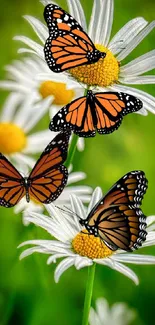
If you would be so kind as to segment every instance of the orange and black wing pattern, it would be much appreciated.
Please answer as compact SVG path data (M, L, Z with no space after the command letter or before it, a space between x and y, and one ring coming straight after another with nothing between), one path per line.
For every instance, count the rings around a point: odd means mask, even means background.
M63 190L67 182L68 177L68 173L67 169L63 164L67 157L67 152L70 135L70 133L60 133L55 137L45 149L41 156L37 162L28 178L29 190L29 195L34 198L38 201L42 203L47 204L57 199Z
M50 124L49 128L53 131L68 130L72 131L77 134L81 137L92 137L96 135L96 131L100 134L108 134L113 132L118 129L121 123L124 116L130 113L138 111L142 108L143 104L139 99L131 95L124 93L113 92L99 93L93 94L93 91L88 91L87 96L76 99L61 109L53 118Z
M4 207L8 208L12 207L17 204L20 200L26 193L24 185L24 179L14 166L7 160L7 158L0 153L0 205Z
M95 136L94 114L94 109L92 108L93 102L90 102L86 96L76 99L61 109L60 110L53 118L51 122L49 127L51 131L69 130L72 131L80 136L84 136L87 137L91 136Z
M143 105L142 101L135 97L135 96L120 92L121 93L115 92L107 92L105 93L96 93L95 96L95 110L97 119L97 123L96 127L99 134L108 134L113 132L118 129L118 128L122 122L123 116L127 115L127 114L139 111L143 106Z
M74 18L60 7L54 4L50 4L45 7L44 16L46 22L49 30L49 37L46 42L44 47L45 59L50 69L55 72L61 72L81 65L94 63L98 61L99 59L104 58L106 54L97 50L87 34L86 34L82 28Z
M112 188L96 205L92 210L88 216L86 220L81 222L85 226L88 231L96 236L99 236L110 249L112 250L123 249L121 250L131 251L140 247L145 240L147 235L146 228L146 218L140 208L142 200L147 188L147 180L143 171L132 171L120 179Z

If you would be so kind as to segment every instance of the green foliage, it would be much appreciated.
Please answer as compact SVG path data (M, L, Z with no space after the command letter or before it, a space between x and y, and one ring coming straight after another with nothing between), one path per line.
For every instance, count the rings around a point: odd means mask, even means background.
M46 266L46 256L39 255L29 257L21 262L18 260L20 252L17 247L23 240L50 238L46 232L40 230L36 233L35 226L23 227L21 215L14 215L13 210L0 208L1 213L0 222L0 325L11 325L17 324L28 325L79 325L81 321L84 296L87 273L85 269L77 271L73 268L69 269L62 277L59 284L55 284L53 277L55 266ZM93 139L85 140L86 147L83 153L76 153L74 160L74 170L81 170L87 173L88 177L86 182L93 187L101 186L104 192L120 177L126 172L136 169L144 170L149 180L149 189L145 197L143 207L146 215L155 214L154 185L155 152L154 135L155 116L150 113L147 117L134 114L125 118L123 124L119 130L112 135L104 136L97 136ZM140 325L150 325L154 323L155 280L154 282L155 266L131 266L140 278L140 284L137 288L132 282L123 276L105 267L97 266L93 299L93 305L97 297L103 296L109 300L110 304L121 301L127 302L130 306L137 310L138 317L135 324ZM9 64L12 59L21 58L16 52L20 44L12 40L14 35L24 34L37 40L36 36L22 16L26 14L30 14L42 19L43 6L36 0L6 0L1 3L0 18L0 37L1 41L0 64L0 78L4 78L4 65ZM141 16L150 21L154 18L155 8L155 1L137 0L133 1L115 0L115 10L113 34L129 20L137 16ZM154 48L155 30L131 53L126 62ZM92 1L88 0L82 0L88 20L89 19ZM154 95L154 86L144 86L140 88ZM155 254L155 248L142 249L146 253ZM1 92L0 101L2 106L7 92ZM64 5L65 0L61 0L59 4ZM40 127L47 125L44 120Z

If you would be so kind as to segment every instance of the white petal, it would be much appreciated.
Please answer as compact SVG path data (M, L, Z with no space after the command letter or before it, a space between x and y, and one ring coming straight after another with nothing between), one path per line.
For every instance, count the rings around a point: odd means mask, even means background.
M28 165L29 167L33 168L35 163L35 159L31 157L25 155L21 153L16 153L12 155L12 157L16 164L18 165L19 163ZM18 170L21 172L22 174L22 170Z
M17 214L21 212L22 210L23 212L23 208L24 210L27 205L27 203L25 199L26 198L22 198L14 208L14 213Z
M143 247L150 247L155 245L155 238L152 240L148 240L143 243Z
M103 195L102 196L102 191L100 187L97 187L94 191L92 195L92 197L88 207L87 214L89 214L93 208L99 201L102 197Z
M68 245L56 240L31 240L24 242L19 245L18 248L24 247L26 245L33 245L45 248L50 251L53 250L54 252L58 252L58 250L60 250L59 252L65 253L66 252L67 254L69 247L69 245Z
M24 36L17 36L13 38L15 39L14 40L20 41L27 45L28 46L34 51L35 51L36 55L37 53L39 57L44 59L44 57L43 46L40 45L36 42L35 42L29 38Z
M118 32L113 38L109 44L108 48L112 51L115 55L123 50L123 48L127 48L126 47L133 39L137 35L138 35L141 30L147 25L147 21L141 17L139 17L130 21L121 28Z
M20 256L20 260L21 260L26 257L32 255L34 253L40 253L45 254L47 253L46 249L45 249L42 247L41 247L37 246L39 247L34 247L27 249L23 252L22 252Z
M14 64L15 65L7 65L5 68L5 70L9 73L9 77L12 79L14 79L17 83L18 81L18 86L20 81L21 82L26 85L31 86L29 87L35 86L35 84L33 80L29 78L29 74L28 76L21 70Z
M124 265L120 263L115 261L114 259L110 258L105 258L103 259L94 259L95 262L102 265L106 265L111 268L123 274L128 277L135 282L136 286L139 283L138 278L134 272L130 269Z
M16 110L18 106L21 102L22 96L19 94L15 93L11 93L7 98L3 106L0 119L1 119L1 122L13 122L13 118Z
M61 275L69 268L74 265L75 256L73 259L73 257L69 257L60 262L55 271L54 276L55 281L57 284L59 280Z
M100 320L98 315L92 307L90 308L89 319L89 324L92 325L101 325L102 324ZM102 314L104 311L103 309ZM108 319L106 318L105 318L106 320ZM102 323L105 324L107 323Z
M119 272L123 274L129 278L137 285L139 284L139 280L137 276L131 269L124 265L118 262L115 262L115 264L114 269Z
M76 19L79 24L83 27L84 31L87 31L87 26L85 16L83 9L79 0L67 0L68 7L71 15Z
M90 259L86 257L78 256L75 258L75 263L74 263L77 270L82 269L80 268L87 267L93 265L93 260Z
M17 70L21 72L26 79L27 77L27 82L30 79L34 79L34 71L36 74L39 70L40 64L42 61L42 60L37 58L35 54L35 56L32 60L29 56L29 58L26 58L21 61L17 60L13 62L13 66L16 67Z
M71 208L70 196L71 194L75 194L82 202L83 203L89 203L91 198L91 195L89 194L84 194L86 193L82 191L82 188L79 192L75 191L73 192L70 190L69 192L66 187L63 192L55 202L56 205L63 206L68 206L66 207Z
M43 253L45 254L49 254L54 253L54 254L58 252L63 254L67 253L69 254L70 252L66 245L58 241L50 240L29 240L19 245L18 248L20 248L26 245L37 245L34 247L30 247L32 248L27 249L21 254L21 258L23 258L34 253L35 252Z
M66 233L66 229L61 228L61 224L60 224L57 222L53 221L50 217L46 217L42 214L41 213L31 212L29 218L28 216L27 221L32 223L43 228L51 235L57 239L62 242L66 242L68 239L68 237Z
M31 153L36 154L34 153L42 152L45 147L54 137L53 132L52 132L48 130L43 130L45 131L39 131L41 132L34 133L31 135L27 137L27 146L23 152L28 154Z
M39 81L43 81L50 80L57 82L60 82L60 75L55 74L49 71L47 71L49 72L39 73L35 76L35 80ZM70 82L71 84L75 84L75 82L71 80L70 80L69 79L63 72L61 75L61 82L67 83L69 80ZM77 82L76 85L77 87Z
M35 32L38 36L42 43L44 44L49 35L48 32L48 28L40 21L34 17L26 15L24 17L30 24Z
M155 222L155 217L153 214L152 216L148 216L146 220L147 222L147 227L149 227L151 224ZM147 229L148 229L149 228L147 228Z
M104 7L104 11L103 15L101 11L100 16L101 17L99 17L101 25L100 33L99 37L97 41L98 42L101 44L102 44L107 47L110 38L112 27L113 22L114 6L114 1L112 0L106 0L104 1L105 5L105 8L103 4L102 2L101 7L102 8ZM103 12L103 9L102 10Z
M14 123L20 127L24 129L24 127L31 118L32 113L33 109L33 105L36 97L36 93L34 92L32 92L29 96L25 96L25 100L23 101L21 107L20 105L20 109L18 109L16 114L14 118Z
M51 203L50 205L46 205L46 208L49 213L52 217L54 221L53 220L53 225L55 224L54 229L52 229L53 226L51 227L51 232L55 231L53 232L55 232L54 238L55 237L62 241L62 242L66 241L70 242L76 235L78 231L74 222L74 219L70 216L72 215L65 214L65 210L63 214L61 213L62 211L63 210L58 207L54 206L55 205ZM50 224L51 226L51 222L50 220Z
M142 247L154 246L155 244L155 233L153 225L149 227L150 229L148 233L147 232L146 241L144 242ZM152 230L151 228L152 226ZM147 230L148 231L148 227Z
M155 264L155 256L144 255L136 254L128 254L124 253L126 254L114 254L111 258L116 261L125 263L138 264L144 265L147 264Z
M155 21L153 21L147 26L135 37L133 39L119 55L117 56L117 60L120 61L121 61L129 55L133 50L134 49L136 48L139 43L141 43L144 38L154 29L155 25Z
M90 193L91 195L92 191L91 187L83 185L76 185L74 186L68 186L64 189L66 190L65 196L67 195L74 194L79 196L80 194L82 197L82 194L88 194Z
M131 323L136 317L136 312L133 310L128 309L128 306L124 303L117 303L113 305L111 309L111 312L113 320L117 319L117 324L115 325L126 325Z
M119 76L119 82L121 82L123 84L140 84L138 85L143 84L155 84L155 76L151 75L150 76L146 76L132 77L120 78Z
M86 214L85 209L81 201L77 196L73 195L71 195L70 198L71 200L71 204L72 210L74 213L75 216L76 214L76 218L79 224L79 220L80 218L84 219L86 218Z
M86 174L83 172L74 172L70 174L69 175L67 185L69 185L73 183L78 182L86 178Z
M85 219L86 217L86 212L84 207L81 201L77 196L73 195L70 196L71 204L71 209L73 212L72 218L73 218L75 224L77 229L77 233L81 231L82 228L79 221L80 221L80 217L81 218Z
M120 77L122 77L126 78L130 76L137 76L151 70L155 68L155 50L153 50L149 52L141 56L140 56L134 60L131 61L127 64L123 66L121 66L120 71Z
M96 310L97 314L100 319L101 322L103 322L103 324L107 322L108 322L109 316L110 318L112 317L110 309L107 301L105 301L107 300L103 298L99 298L98 300L97 298L96 306Z
M61 253L56 253L58 254L55 254L49 257L47 261L47 263L48 265L52 263L56 263L56 262L58 258L67 257L68 256L66 252L66 254L64 253L65 254ZM72 255L70 255L74 257L76 255L74 254Z
M146 240L143 244L144 246L145 242L152 240L155 240L155 231L153 230L154 231L150 231L147 233ZM148 232L148 227L147 230Z
M111 87L108 87L113 91L119 91L123 92L128 93L142 100L144 109L145 109L155 114L155 97L154 97L147 93L143 91L133 88L125 86L119 85L115 85Z
M99 34L100 36L100 30L101 26L99 26L99 21L101 25L101 23L99 17L100 15L100 17L104 15L105 1L104 2L102 6L101 5L101 0L94 0L94 2L91 16L90 21L89 27L88 29L88 33L93 42L95 42Z
M51 0L40 0L41 3L45 6L49 4L51 4ZM52 0L52 3L54 3L56 2Z
M80 152L84 151L85 145L85 143L84 138L79 138L77 144L77 148Z
M49 97L47 98L43 101L42 100L42 105L40 105L40 103L35 105L32 109L33 110L32 113L33 113L31 117L27 123L24 127L24 130L27 134L39 121L47 112L50 106L53 99L52 97Z
M26 54L25 53L36 55L39 57L37 58L40 58L44 60L44 58L42 54L41 55L39 54L40 52L39 53L34 50L29 49L25 48L19 48L17 52L19 54L24 54L22 53Z
M10 81L10 80L8 81L0 81L0 88L3 89L13 91L19 92L28 93L28 88L25 86L21 84L18 84L14 81Z

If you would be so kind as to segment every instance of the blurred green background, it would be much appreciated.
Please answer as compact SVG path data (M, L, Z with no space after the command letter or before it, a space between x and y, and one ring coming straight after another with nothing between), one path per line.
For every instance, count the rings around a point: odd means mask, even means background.
M16 247L23 241L29 239L50 238L46 232L36 228L32 225L27 228L23 226L21 216L13 214L13 210L0 209L1 213L0 222L0 325L8 324L37 325L81 325L83 303L87 273L86 269L77 272L74 268L69 269L62 277L58 285L54 283L53 276L55 265L46 266L46 256L41 255L31 256L21 262L18 260L20 251ZM74 170L81 170L86 172L89 178L84 182L94 187L100 185L104 192L119 178L129 171L136 169L144 170L149 180L149 187L143 203L143 210L146 215L155 214L155 146L154 142L155 116L150 113L146 118L135 113L125 118L123 123L119 130L110 136L97 136L93 139L85 140L86 146L84 153L76 153L74 160ZM136 321L132 324L143 325L154 325L155 281L155 266L131 266L140 278L140 284L137 288L133 283L122 275L105 267L97 266L93 298L93 306L97 297L104 296L111 304L116 302L123 301L136 310L138 315ZM16 53L20 44L12 40L14 35L24 34L37 40L35 34L21 16L28 14L38 17L42 20L43 7L38 0L2 0L1 4L0 17L0 37L1 41L0 62L0 79L5 78L4 65L8 64L13 59L22 57ZM127 21L137 16L142 16L149 21L155 19L155 0L138 0L132 1L132 6L130 0L115 0L115 14L112 34L114 35ZM155 29L130 55L124 63L154 48ZM88 0L81 0L89 20L92 1ZM155 86L148 85L139 87L155 96ZM155 254L155 247L139 251L147 254ZM2 106L6 96L6 92L1 92L0 99ZM65 0L58 3L67 9ZM44 120L40 127L46 126Z

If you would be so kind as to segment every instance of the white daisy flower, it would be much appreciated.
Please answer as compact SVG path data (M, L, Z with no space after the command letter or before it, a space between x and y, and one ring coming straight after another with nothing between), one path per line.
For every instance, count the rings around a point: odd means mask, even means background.
M52 98L47 98L42 101L41 106L39 103L33 104L33 97L27 98L25 102L21 104L21 95L16 93L12 93L7 99L2 109L0 116L0 152L5 155L21 168L25 164L33 167L35 160L29 155L42 152L43 150L55 135L55 133L48 130L39 131L39 132L32 133L32 130L37 124L41 119L48 111L49 106L51 103Z
M40 57L32 56L21 60L14 61L13 64L9 65L5 68L8 73L8 80L0 81L0 88L4 90L11 91L12 93L16 93L19 98L20 96L21 102L26 103L31 100L31 104L39 103L41 108L44 103L45 99L51 97L51 101L48 101L49 105L49 111L50 119L52 119L57 112L65 105L76 98L83 94L83 89L74 89L77 87L77 83L73 81L69 84L67 83L68 79L67 75L63 74L61 77L49 70L47 64ZM79 138L78 143L78 148L81 152L84 148L84 140ZM27 17L28 21L31 22L31 18ZM42 74L41 79L36 77ZM32 21L35 20L33 17Z
M131 323L135 318L136 314L134 310L128 308L128 306L124 303L115 303L110 309L110 307L106 299L102 298L98 298L96 302L96 311L92 308L90 309L89 324L92 325L114 325L112 324L119 325L127 325Z
M90 201L91 196L92 192L92 188L90 186L80 185L75 185L76 183L81 181L85 179L87 176L84 172L71 172L71 168L69 168L69 172L70 172L68 179L67 186L66 186L61 194L55 202L56 205L61 206L65 206L70 207L70 195L73 194L80 198L83 203L89 203ZM27 202L25 198L24 198L15 206L14 210L15 214L22 212L23 220L24 225L28 225L30 223L27 221L27 217L29 217L30 213L33 212L42 213L44 210L44 205L36 201L32 200L28 203Z
M33 100L35 103L41 101L50 96L52 96L53 100L52 104L52 108L57 111L63 106L75 98L78 97L79 93L77 93L75 88L78 84L73 81L71 86L67 84L68 79L65 74L62 75L60 83L60 78L56 73L50 72L48 67L46 63L38 57L34 56L35 55L19 60L13 61L12 65L7 65L5 68L8 74L7 75L8 79L0 82L0 88L6 90L10 91L15 92L20 95L24 102L25 98L33 96ZM37 76L41 74L45 74L45 78L42 76L42 80L38 80Z
M33 247L26 249L21 255L21 259L35 252L45 253L50 255L47 261L48 264L55 263L58 258L63 258L63 259L56 268L54 278L56 283L59 281L60 277L69 267L74 266L78 270L84 267L88 267L95 263L107 266L123 274L138 284L138 276L123 263L140 264L155 264L155 256L146 255L134 253L129 253L125 251L118 250L115 252L111 251L99 238L89 234L83 233L81 225L79 223L79 218L85 218L102 196L102 192L100 188L96 188L93 194L87 210L87 212L80 199L75 196L71 196L71 205L73 213L63 212L52 204L45 206L50 216L48 217L42 214L36 213L32 213L26 218L28 222L31 222L45 229L56 240L32 240L22 243L20 247L27 245L33 245ZM148 234L146 240L142 247L155 245L155 231L149 230L149 226L155 221L155 217L148 218L147 221L148 228L147 229Z
M122 62L142 41L155 27L155 21L148 23L144 18L140 17L133 19L120 29L114 37L110 40L113 21L114 5L114 0L94 0L94 3L90 20L89 27L87 27L85 15L83 9L79 0L67 0L68 8L71 14L79 23L88 34L98 49L106 53L105 59L101 60L94 64L81 66L71 69L68 75L68 85L72 84L74 79L74 87L77 79L77 87L80 87L80 82L91 86L98 85L98 89L102 91L117 91L126 92L137 97L143 101L144 108L139 111L142 115L147 115L147 110L155 114L155 98L145 92L126 85L149 84L155 84L155 75L142 75L145 73L155 68L155 50L150 51L126 64L124 66ZM36 54L44 61L44 53L43 49L45 42L49 35L47 27L37 19L28 15L26 18L33 28L40 40L39 44L24 36L16 36L15 39L24 43L31 49L23 48L18 51L21 53L26 52ZM47 78L45 73L40 78L48 79L51 72L47 72ZM45 0L40 1L45 5L51 3L51 1ZM65 73L60 73L57 78L62 78Z

